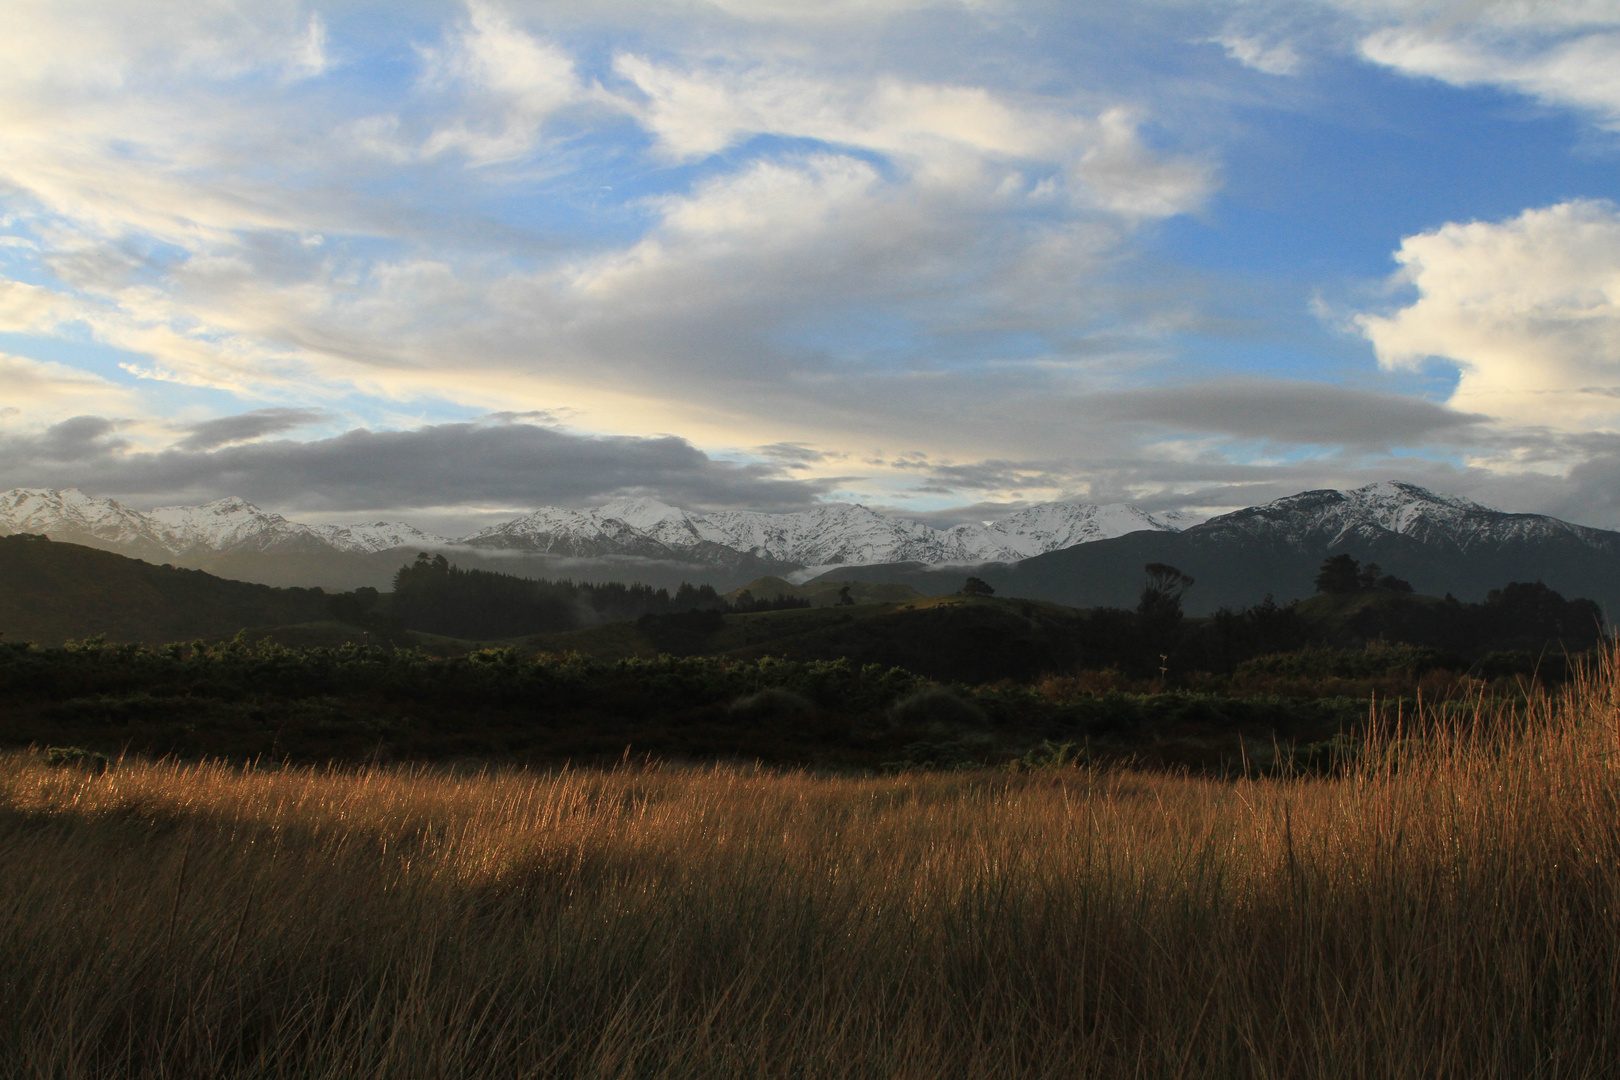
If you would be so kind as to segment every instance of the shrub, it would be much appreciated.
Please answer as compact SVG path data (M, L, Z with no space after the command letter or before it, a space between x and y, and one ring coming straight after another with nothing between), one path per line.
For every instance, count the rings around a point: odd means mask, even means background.
M796 719L814 715L816 706L805 697L792 691L776 687L771 687L737 699L729 707L728 714L734 719L753 724L760 724L787 719Z
M76 746L68 747L53 746L46 748L43 755L47 764L60 768L79 768L98 775L107 771L110 767L110 760L105 754L87 750Z
M963 699L949 690L939 687L927 687L896 703L890 711L890 719L897 727L982 728L988 723L985 713L977 706Z

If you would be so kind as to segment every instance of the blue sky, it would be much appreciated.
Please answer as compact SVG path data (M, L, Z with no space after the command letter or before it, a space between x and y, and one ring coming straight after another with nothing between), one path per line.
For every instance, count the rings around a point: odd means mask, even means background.
M259 0L130 5L25 1L10 6L0 80L0 486L74 486L144 507L238 494L307 520L396 517L454 531L548 503L583 505L645 493L697 509L857 500L944 522L1056 497L1212 512L1304 490L1396 477L1500 506L1620 527L1620 2L1017 3L1012 0L329 3ZM398 469L431 453L449 457L403 478Z

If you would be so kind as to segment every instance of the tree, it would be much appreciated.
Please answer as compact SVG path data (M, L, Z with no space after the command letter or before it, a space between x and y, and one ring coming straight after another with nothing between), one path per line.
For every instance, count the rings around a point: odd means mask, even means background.
M1361 588L1360 563L1345 552L1330 557L1323 562L1314 583L1318 593L1335 594L1348 594L1358 592Z
M852 606L856 603L851 594L850 586L846 584L840 588L835 606Z
M1139 616L1176 621L1182 615L1181 600L1183 593L1195 584L1195 579L1183 573L1175 567L1161 563L1149 563L1144 566L1145 584L1139 599L1138 612Z
M965 595L976 596L992 596L995 591L993 587L978 577L970 576L960 591Z

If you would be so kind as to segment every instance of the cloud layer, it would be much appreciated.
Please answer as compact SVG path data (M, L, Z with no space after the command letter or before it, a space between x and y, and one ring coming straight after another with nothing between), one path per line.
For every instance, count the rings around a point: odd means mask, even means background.
M303 511L587 502L636 489L696 506L795 507L822 496L929 506L1075 496L1211 505L1275 487L1356 479L1396 467L1476 491L1533 469L1579 479L1599 471L1620 409L1616 317L1620 221L1606 191L1514 204L1518 215L1450 215L1373 238L1401 267L1386 304L1352 301L1355 359L1331 333L1278 346L1275 324L1250 331L1220 305L1252 284L1200 249L1218 236L1241 254L1223 187L1237 145L1274 117L1309 113L1314 74L1338 62L1462 88L1487 86L1607 132L1620 123L1620 21L1605 3L1443 5L1357 0L1112 7L1008 2L425 3L375 13L296 0L208 0L123 7L89 0L26 0L10 8L0 64L0 469L16 484L62 483L165 502L235 493ZM1271 269L1303 310L1307 270Z
M715 460L679 438L591 437L534 424L493 422L433 425L410 431L351 430L339 436L305 441L269 440L212 449L186 442L159 452L131 452L110 420L79 416L37 434L0 441L0 486L76 486L140 505L203 501L225 490L270 507L295 507L318 517L459 507L510 513L543 504L594 505L620 495L655 494L698 509L752 508L783 511L806 508L825 491L825 484L794 478L775 466ZM215 427L204 443L223 433Z

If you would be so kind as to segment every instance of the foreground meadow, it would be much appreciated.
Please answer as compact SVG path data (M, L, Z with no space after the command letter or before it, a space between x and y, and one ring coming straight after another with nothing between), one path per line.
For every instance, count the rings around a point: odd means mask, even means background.
M1341 777L1228 780L1080 768L842 778L724 768L464 774L415 769L245 771L217 765L123 762L103 774L59 768L22 753L0 759L0 1068L6 1077L1598 1077L1620 1072L1620 766L1613 666L1524 711L1437 731L1407 716Z

